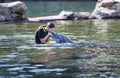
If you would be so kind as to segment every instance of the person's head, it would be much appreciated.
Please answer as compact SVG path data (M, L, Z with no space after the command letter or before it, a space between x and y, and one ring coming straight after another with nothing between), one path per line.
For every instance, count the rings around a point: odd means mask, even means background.
M48 32L53 32L55 28L55 27L54 23L48 22L45 27Z

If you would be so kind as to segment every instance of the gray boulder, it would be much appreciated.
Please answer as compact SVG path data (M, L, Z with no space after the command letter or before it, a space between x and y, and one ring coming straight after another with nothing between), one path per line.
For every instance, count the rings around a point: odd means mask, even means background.
M88 12L74 12L66 11L62 11L59 15L60 17L64 17L68 19L69 20L76 20L85 19L89 19L91 16L92 15Z
M0 21L9 21L20 20L26 18L26 15L27 7L24 3L20 1L15 1L17 2L5 3L0 3Z
M91 15L95 18L100 18L98 19L105 18L119 18L120 16L120 0L98 0L98 1L94 10Z
M76 20L85 19L89 19L91 16L92 15L88 12L74 12L74 19Z

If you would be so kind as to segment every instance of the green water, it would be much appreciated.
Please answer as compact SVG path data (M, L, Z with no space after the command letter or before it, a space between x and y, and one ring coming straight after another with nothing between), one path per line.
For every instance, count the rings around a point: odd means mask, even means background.
M94 1L39 1L33 2L35 1L28 1L30 2L25 2L28 8L27 16L28 15L30 17L43 16L54 15L58 15L61 11L65 10L66 11L81 12L92 12L95 6L96 2Z
M34 44L34 35L35 31L39 26L44 24L46 22L43 22L39 23L20 23L4 24L0 24L0 78L120 78L120 48L114 48L86 47L35 47ZM109 20L90 20L70 21L58 21L54 22L56 26L55 32L64 34L68 37L75 41L79 42L99 44L110 45L115 45L119 46L120 44L120 28L119 24L120 20L118 19L113 19ZM56 42L52 39L47 43L52 45Z
M120 66L119 68L120 62L120 48L102 48L92 47L94 48L86 47L67 48L65 47L35 47L34 44L34 33L36 29L37 29L39 25L43 25L45 23L18 23L16 24L4 24L0 25L0 77L3 78L7 78L5 77L12 78L41 78L48 78L46 77L53 78L102 78L100 77L106 78L111 77L115 78L119 78L120 76ZM62 33L71 38L72 40L80 42L95 43L95 44L120 45L120 30L119 22L120 20L84 20L82 21L61 21L55 22L56 26L56 28L55 32L60 33ZM53 39L50 39L49 44L52 44L51 45L55 43Z

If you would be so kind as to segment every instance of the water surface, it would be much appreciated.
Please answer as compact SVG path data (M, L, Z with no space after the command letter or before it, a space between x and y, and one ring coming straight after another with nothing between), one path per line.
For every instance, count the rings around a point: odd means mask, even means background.
M93 11L95 7L96 1L31 1L27 2L29 1L24 1L28 8L27 16L28 15L30 17L46 16L53 15L58 15L61 11L65 10L65 11L80 12L92 12Z
M47 77L54 78L58 77L63 78L99 78L103 77L106 78L110 77L115 78L119 78L120 76L120 48L114 48L86 47L75 47L71 48L61 47L35 47L34 44L34 34L35 30L40 26L38 25L42 25L45 23L18 23L14 24L4 24L0 25L0 73L0 77L5 78L7 77L12 78L40 78L38 77L45 78ZM97 44L114 45L120 45L120 32L119 27L120 29L119 22L120 20L85 20L81 21L59 21L55 22L56 26L56 28L55 32L60 33L62 33L71 38L72 40L80 42L91 43ZM52 39L50 39L49 44L53 44L56 42Z
M35 30L41 25L45 25L45 21L40 23L20 23L4 24L0 24L0 78L120 78L120 49L119 47L115 48L95 47L84 46L80 47L65 47L67 46L59 47L38 47L34 46L34 36ZM56 28L55 32L64 34L68 37L77 42L81 42L85 43L101 45L113 45L120 46L120 28L119 24L120 20L118 19L113 19L109 20L91 20L69 21L58 21L54 22L56 26ZM68 2L66 1L60 2L43 2L40 1L36 2L26 2L27 5L29 10L28 15L29 16L31 17L40 16L52 15L57 14L63 10L74 11L84 11L91 12L93 9L94 2L89 1L87 2L81 2L77 1L73 2L72 1ZM55 41L52 39L47 43L51 45L55 44Z

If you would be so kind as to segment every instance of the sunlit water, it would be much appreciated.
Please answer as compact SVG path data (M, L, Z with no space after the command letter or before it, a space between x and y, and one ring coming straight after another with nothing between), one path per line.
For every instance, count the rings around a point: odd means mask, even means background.
M10 24L0 24L0 78L120 78L120 49L119 47L115 48L111 48L91 47L81 46L83 47L68 47L64 46L54 47L56 46L50 47L38 47L34 46L34 35L35 31L39 26L45 24L43 23L18 23L12 24L14 23ZM55 32L64 34L68 37L72 39L73 41L87 43L101 45L99 44L107 45L120 46L120 28L119 24L120 20L116 19L117 20L114 19L110 20L90 20L70 21L58 21L54 22L56 26L56 28ZM55 42L52 38L47 44L51 45L55 44Z

